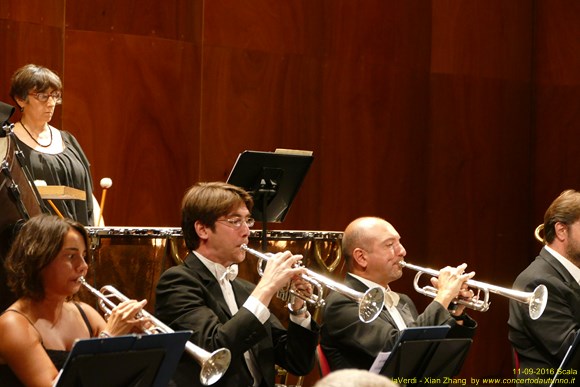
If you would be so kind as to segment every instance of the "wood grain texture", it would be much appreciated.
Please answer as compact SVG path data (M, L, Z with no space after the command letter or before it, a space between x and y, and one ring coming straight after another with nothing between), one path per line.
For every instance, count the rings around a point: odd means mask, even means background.
M543 221L544 212L552 201L565 189L580 189L580 158L578 158L578 130L580 123L580 75L578 70L580 63L580 54L575 47L580 39L580 4L567 0L555 1L537 1L536 26L534 37L536 44L533 59L535 69L534 80L535 89L534 96L534 113L533 117L535 136L533 160L534 170L534 194L533 223L530 227L530 232Z
M96 186L104 175L113 179L105 210L107 224L123 226L178 226L180 197L190 185L199 180L226 180L238 154L245 150L272 151L277 148L312 149L315 160L283 224L270 225L274 229L341 231L355 216L376 215L389 219L401 234L411 262L436 268L466 261L480 280L507 287L540 249L532 234L549 204L562 189L580 187L577 130L580 124L579 56L580 6L575 0L453 1L250 0L92 1L33 1L33 9L16 0L3 0L0 9L0 50L11 53L0 61L0 99L8 101L9 76L24 63L37 62L58 71L65 83L64 101L51 123L76 135L91 161ZM481 326L462 374L467 377L513 377L507 333L507 299L494 295L490 312L474 314ZM393 287L413 295L410 272ZM414 300L422 307L429 301L416 294Z

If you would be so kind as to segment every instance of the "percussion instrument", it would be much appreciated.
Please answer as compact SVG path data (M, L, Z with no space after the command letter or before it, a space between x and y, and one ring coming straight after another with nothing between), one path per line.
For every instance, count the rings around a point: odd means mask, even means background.
M149 299L146 310L153 312L155 301L155 289L160 275L170 267L182 263L188 253L184 242L181 228L105 227L87 227L90 243L88 254L89 269L86 278L89 283L108 283L123 289L137 299ZM323 274L340 278L344 276L341 272L345 267L341 254L342 232L308 231L267 231L268 247L273 252L289 250L294 254L302 254L305 266L310 267ZM249 255L239 266L239 276L255 284L261 279L255 269L257 261ZM274 299L271 306L274 313L284 322L287 318L287 313L279 312L286 306ZM248 245L258 247L261 243L262 231L251 230Z
M86 280L90 283L110 283L119 288L126 289L127 293L139 300L144 299L150 300L146 307L148 311L153 312L155 299L155 288L160 275L168 268L175 265L170 254L170 243L174 240L182 241L182 235L181 228L151 228L129 227L86 227L89 236L88 257L87 262L89 266Z

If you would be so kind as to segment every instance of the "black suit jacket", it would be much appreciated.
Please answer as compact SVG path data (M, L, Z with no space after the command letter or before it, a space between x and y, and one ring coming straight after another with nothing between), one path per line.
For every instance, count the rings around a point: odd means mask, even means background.
M331 293L328 298L323 314L323 324L321 330L321 346L327 358L331 370L348 368L369 369L379 353L388 351L392 349L400 334L395 322L388 311L384 308L379 317L372 322L366 323L361 322L358 316L358 303L338 293ZM464 326L458 325L448 311L440 304L434 301L429 304L423 313L419 315L414 304L408 296L399 293L400 299L397 308L408 327L415 326L429 326L448 325L452 327L448 337L461 337L472 338L475 332L476 322L468 318ZM364 292L369 288L360 281L352 276L347 274L344 284L357 291Z
M528 305L510 299L509 330L509 340L518 355L522 372L520 376L525 378L538 376L545 378L546 374L529 373L533 370L542 370L557 369L580 327L580 286L564 266L543 247L538 257L515 279L513 289L531 292L540 284L544 284L548 290L548 300L545 310L539 319L533 320L529 317ZM532 384L537 386L542 384Z
M193 330L191 342L209 352L225 347L231 351L232 359L228 372L213 386L252 386L253 380L248 370L243 356L244 352L251 350L257 360L263 377L261 386L275 386L275 363L296 375L304 375L310 372L315 362L315 352L318 341L318 327L313 320L311 331L291 322L287 331L273 314L264 325L249 311L242 306L256 286L247 281L239 279L232 280L232 285L239 311L232 317L217 280L195 254L190 253L183 264L166 270L161 276L156 289L155 316L175 330ZM201 386L199 379L200 366L185 354L173 379L178 386Z

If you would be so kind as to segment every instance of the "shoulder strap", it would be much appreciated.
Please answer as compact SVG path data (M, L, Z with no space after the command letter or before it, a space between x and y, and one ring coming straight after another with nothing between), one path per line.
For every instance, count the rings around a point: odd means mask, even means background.
M43 342L42 336L34 324L27 315L15 309L6 309L2 314L6 313L7 312L14 312L24 317L29 323L37 332L40 338L40 342L44 347Z
M79 303L75 302L74 304L78 309L88 329L90 338L91 337L93 337L93 330L91 325L86 314L82 308Z

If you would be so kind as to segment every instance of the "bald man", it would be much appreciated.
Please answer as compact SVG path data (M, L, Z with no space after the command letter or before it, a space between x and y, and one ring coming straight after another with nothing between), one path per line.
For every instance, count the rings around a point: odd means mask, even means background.
M473 277L474 273L465 273L466 264L454 268L448 267L442 269L438 279L432 280L434 286L438 287L438 294L421 315L408 296L392 291L389 284L401 278L403 272L400 263L407 253L400 241L401 237L394 227L384 219L373 217L363 217L355 220L348 225L343 235L342 250L348 269L344 284L362 293L373 287L382 287L385 292L385 307L377 319L370 323L362 323L358 316L358 303L336 292L332 292L329 296L323 314L323 326L321 332L321 345L329 363L331 370L350 368L369 369L379 353L391 351L402 330L408 327L450 325L449 337L473 337L477 323L464 313L464 306L458 305L453 311L447 310L457 297L469 298L473 295L464 282Z

